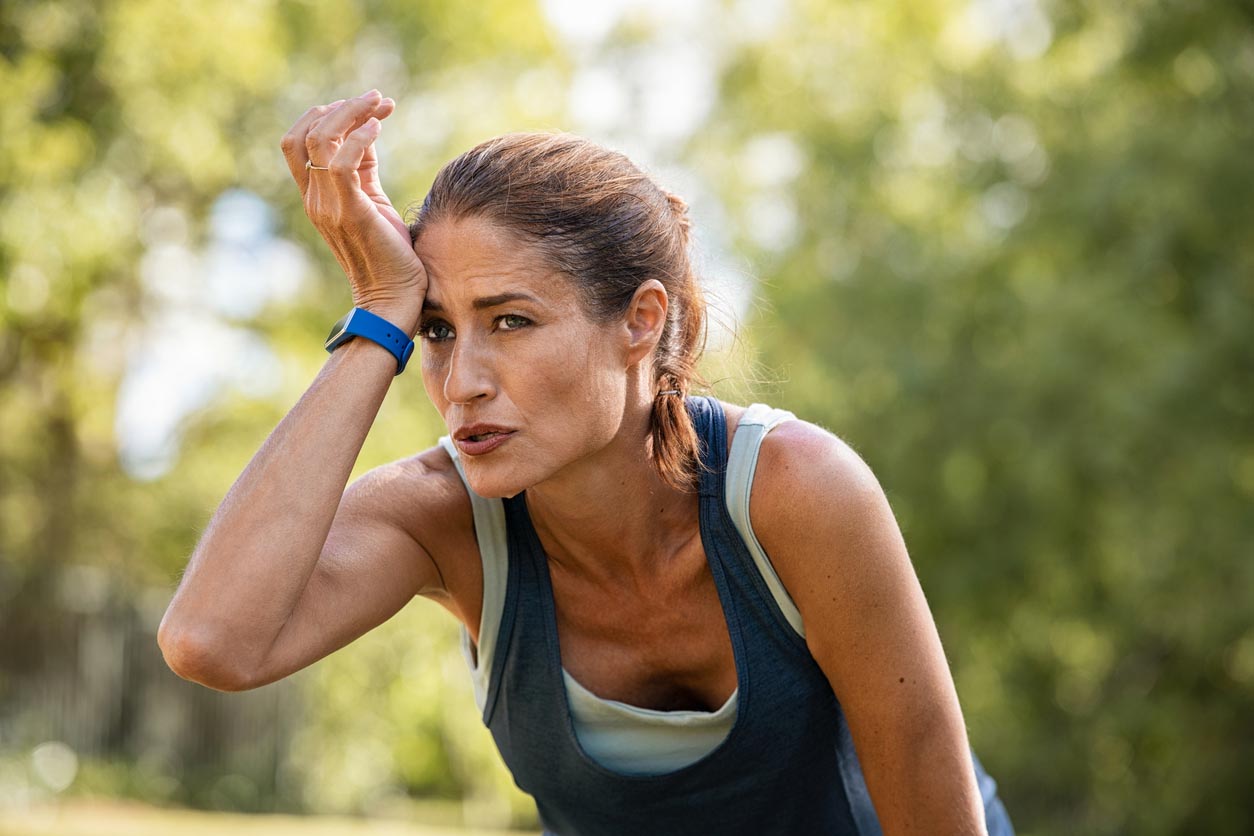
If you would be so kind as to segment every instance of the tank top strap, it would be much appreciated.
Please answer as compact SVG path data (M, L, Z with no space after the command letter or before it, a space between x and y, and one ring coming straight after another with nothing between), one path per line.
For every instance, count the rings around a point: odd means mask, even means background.
M508 584L508 548L506 514L502 500L483 497L475 492L466 478L459 451L449 435L439 437L438 443L450 455L472 504L474 530L481 561L483 590L478 640L476 644L463 624L460 631L461 648L470 669L476 702L481 712L485 708L489 686L489 678L494 658Z
M749 511L751 490L761 446L766 434L780 423L797 418L792 412L760 403L754 403L746 408L738 422L728 459L725 483L727 508L732 520L746 547L781 616L798 635L804 638L805 632L800 612L775 570L765 550L761 545L752 528Z
M722 567L715 574L716 585L730 582L742 612L760 627L751 632L754 642L772 644L772 653L801 654L810 659L801 628L800 614L758 543L756 556L751 543L757 543L751 532L749 538L737 525L729 506L729 493L747 494L748 483L743 482L743 473L730 473L726 417L721 403L714 397L701 396L688 399L689 411L701 441L702 461L706 466L701 475L700 500L709 534L718 544L706 543L712 569ZM761 437L749 445L749 438L773 424L759 409L749 419L761 421L761 426L749 425L750 434L736 451L741 457L750 452L755 460ZM742 430L738 425L737 438Z
M685 403L698 437L698 451L701 463L705 466L701 469L698 489L702 500L721 499L725 492L727 436L726 420L722 407L715 398L708 396L687 396Z

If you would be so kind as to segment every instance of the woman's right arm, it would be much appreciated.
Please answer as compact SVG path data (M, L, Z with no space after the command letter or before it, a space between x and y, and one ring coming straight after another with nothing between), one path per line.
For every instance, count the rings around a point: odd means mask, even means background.
M169 666L179 675L220 690L245 690L278 679L332 652L391 616L416 594L439 590L440 575L412 522L425 490L436 498L439 486L413 459L371 471L345 491L345 485L395 373L397 361L388 350L369 340L355 337L334 352L304 395L273 431L228 492L197 545L158 630L158 641ZM380 122L395 105L375 94L309 110L284 137L283 150L312 221L327 240L353 286L354 302L414 334L426 288L426 273L413 251L406 228L379 188L374 144ZM307 159L331 167L327 172L305 168Z

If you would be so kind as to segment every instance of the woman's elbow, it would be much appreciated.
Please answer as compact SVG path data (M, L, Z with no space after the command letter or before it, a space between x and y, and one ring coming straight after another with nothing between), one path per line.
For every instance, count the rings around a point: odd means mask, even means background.
M257 687L257 679L234 658L232 653L221 643L193 631L172 626L163 620L157 635L157 642L167 666L179 677L215 690L226 692L239 692Z

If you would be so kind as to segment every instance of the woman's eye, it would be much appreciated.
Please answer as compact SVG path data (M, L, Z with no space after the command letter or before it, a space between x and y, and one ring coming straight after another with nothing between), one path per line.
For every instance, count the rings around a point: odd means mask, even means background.
M504 315L499 318L503 323L512 320L523 324L511 325L507 325L504 330L511 331L518 330L531 322L528 319L519 315L508 314L510 315Z
M424 323L420 329L419 334L423 339L435 342L439 342L449 338L446 336L437 335L433 333L440 330L449 331L449 327L444 322L433 321L432 322Z
M422 339L432 342L443 342L452 338L452 332L450 327L442 321L432 320L421 325L418 334ZM497 322L502 323L501 330L508 332L520 330L531 324L530 320L520 315L507 314L497 317Z

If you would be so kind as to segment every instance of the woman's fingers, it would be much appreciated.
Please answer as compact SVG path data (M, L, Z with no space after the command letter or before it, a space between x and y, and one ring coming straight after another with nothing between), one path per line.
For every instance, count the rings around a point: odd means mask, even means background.
M307 111L284 137L283 149L294 178L301 186L305 212L329 246L353 287L354 299L395 299L423 286L425 272L416 256L406 227L379 187L374 143L381 132L381 120L395 111L395 102L375 90L333 106L318 106Z
M384 100L378 91L373 90L366 94L350 100L340 107L327 113L313 124L306 135L305 144L308 157L314 165L327 166L334 156L345 136L375 114Z
M338 100L327 105L320 105L309 108L293 125L283 137L280 144L291 173L303 193L307 187L309 171L304 167L308 158L306 146L306 136L311 126L327 114L341 106L347 100Z
M378 118L369 117L366 122L349 133L329 164L329 174L338 193L342 206L348 207L365 202L358 171L368 150L379 135L382 126Z
M320 105L309 108L282 138L281 147L290 171L304 195L312 181L306 163L311 161L314 165L325 166L334 155L345 134L353 130L373 115L381 119L392 113L396 107L393 100L382 97L375 89L353 99L341 99L326 105Z

